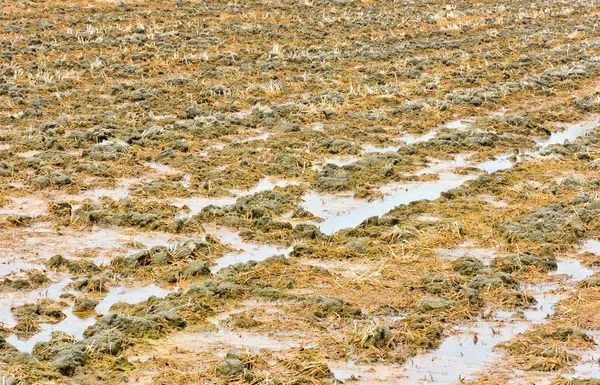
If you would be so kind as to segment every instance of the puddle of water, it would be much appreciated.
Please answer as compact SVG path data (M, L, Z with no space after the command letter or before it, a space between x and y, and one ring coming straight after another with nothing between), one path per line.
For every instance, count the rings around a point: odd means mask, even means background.
M227 144L223 143L219 143L217 144L211 145L205 148L207 149L199 152L199 155L203 157L208 157L210 154L210 150L214 150L219 151L223 150Z
M22 292L4 293L2 297L0 297L0 324L6 325L11 327L15 325L16 321L12 315L11 308L15 306L20 306L26 303L35 303L38 299L47 298L55 300L59 300L67 285L72 281L67 277L45 287L34 290L27 293Z
M84 233L80 236L74 236L71 234L63 236L50 233L50 236L29 236L26 241L26 245L33 246L38 246L41 248L35 250L41 253L39 254L52 256L43 252L45 248L55 251L63 250L67 251L78 251L93 248L118 248L122 246L118 240L123 234L117 230L98 228L94 227L92 232L88 233ZM40 233L45 233L44 229L40 229Z
M467 119L463 120L459 119L457 120L451 121L443 125L446 128L461 131L463 131L469 128L471 123L472 123L472 120Z
M462 379L467 379L482 369L486 363L500 358L501 354L493 351L494 346L502 342L507 341L514 336L524 331L530 326L526 323L517 323L503 326L493 322L482 322L475 327L461 330L462 333L446 338L436 351L415 357L407 365L404 374L407 378L407 383L416 384L434 383L439 384L456 384ZM474 338L477 335L477 343Z
M9 197L13 202L12 204L8 204L0 208L0 215L25 215L34 217L37 216L42 215L46 212L48 205L46 201L37 198L31 197L24 198L18 197Z
M478 164L474 165L474 167L480 169L489 173L492 173L500 170L504 170L512 167L514 163L511 159L515 154L504 154L493 159L482 162Z
M493 361L501 359L502 354L493 350L494 346L502 342L508 341L518 334L525 331L535 324L541 323L554 312L553 308L564 296L548 292L557 286L550 285L538 290L534 296L538 302L535 308L528 309L523 312L527 321L507 322L484 321L472 326L460 328L459 333L444 339L439 348L433 351L416 357L407 364L404 373L408 379L408 383L419 384L431 383L440 384L454 384L463 380L471 379ZM581 280L594 273L575 260L558 261L558 269L554 274L567 274L575 281ZM510 316L511 312L505 312L501 318L505 320Z
M6 340L22 352L31 352L37 342L46 342L51 340L52 332L56 331L60 331L68 333L82 340L84 331L90 326L96 323L96 318L91 315L85 318L80 318L74 315L71 307L63 311L67 318L56 324L40 324L41 331L30 338L22 340L12 333ZM108 293L100 302L96 308L97 314L107 314L112 306L116 303L123 302L130 304L137 304L147 299L152 296L163 297L173 291L161 288L152 284L144 287L128 287L120 286L111 288ZM47 294L42 290L29 294L22 303L14 303L10 305L13 306L29 302L35 302L36 298L46 297L58 300L62 293L69 292L64 288L71 280L67 279L51 285L47 289ZM9 307L8 311L12 323L15 322ZM3 303L0 303L0 310L4 310Z
M582 252L590 252L597 255L600 255L600 241L593 239L588 239L584 241L582 246L581 249Z
M540 294L536 296L539 305L534 309L530 309L524 312L527 322L480 322L475 326L459 328L460 333L444 339L439 348L429 353L415 357L407 364L403 374L407 377L408 383L419 384L431 383L436 384L454 384L466 379L472 379L474 375L482 370L488 364L501 358L502 354L493 350L497 344L508 341L518 334L523 332L530 328L533 324L542 322L553 312L552 307L562 298L558 296Z
M577 124L567 126L565 130L557 132L552 133L550 137L546 140L538 141L538 145L542 149L554 144L561 144L567 141L572 141L579 137L583 136L590 130L597 127L600 119L597 116L587 121Z
M99 199L101 197L108 197L117 200L129 196L131 186L140 181L137 179L130 178L128 179L124 179L119 181L115 189L98 189L90 190L83 192L83 196L95 199Z
M161 175L174 175L183 174L183 182L181 183L185 188L189 187L189 183L191 179L192 175L176 169L168 165L151 162L147 162L143 164L147 167L151 168L156 171ZM129 185L124 187L128 188L133 184L129 184Z
M553 290L555 286L551 286L545 289L539 288L538 294L534 296L537 301L536 307L531 309L527 309L522 312L528 322L535 324L544 322L548 317L554 313L553 307L561 300L565 298L565 295L561 295L548 293L548 290ZM525 324L527 330L531 325L529 324Z
M240 348L246 348L253 351L258 351L265 349L272 351L281 351L301 346L308 347L311 346L301 341L305 336L300 332L294 332L286 333L284 338L289 340L274 339L269 333L259 332L233 331L228 330L222 327L222 322L233 315L242 312L250 307L256 307L260 303L256 301L245 301L241 303L242 307L229 311L207 319L210 322L217 328L217 331L192 333L182 333L175 336L177 346L185 346L186 349L197 350L204 350L208 349L213 350L217 346L221 346L229 350L231 347ZM265 310L273 314L278 314L278 310L269 309Z
M380 216L388 212L397 206L419 200L432 200L438 198L442 192L459 186L466 181L476 177L471 175L463 176L450 173L441 173L438 181L401 184L394 184L383 186L380 191L385 195L383 199L369 202L355 198L350 195L340 195L326 194L310 191L303 196L304 202L299 205L317 216L323 218L323 221L316 224L324 234L330 235L342 229L357 226L365 219L374 216Z
M26 270L33 270L31 269L40 270L45 270L45 266L40 264L36 264L22 260L17 260L13 258L7 259L9 258L0 257L0 277L4 277L10 274Z
M470 155L468 154L458 154L453 160L447 161L442 161L435 159L426 167L416 172L415 175L432 174L436 174L444 172L450 172L456 168L465 167L468 165L467 160Z
M595 352L590 352L586 353L581 356L581 362L577 364L573 367L573 372L563 376L570 379L588 379L592 378L596 379L600 378L600 350Z
M173 245L180 237L170 233L154 231L146 232L129 229L124 229L93 227L91 232L69 231L60 234L50 228L39 227L25 234L24 249L32 257L47 259L57 254L61 255L67 258L76 258L91 250L102 250L99 254L89 260L99 265L108 264L114 256L124 251L135 251L156 246ZM3 253L4 248L0 248Z
M550 275L566 275L570 277L573 281L578 282L587 278L594 275L595 271L584 266L580 261L576 260L565 260L561 261L558 261L558 266L557 270L550 273Z
M396 140L404 143L405 144L393 146L379 147L372 145L363 145L362 148L363 148L362 153L378 153L395 152L405 145L409 145L427 141L433 138L437 135L437 132L432 130L428 133L420 136L409 135L411 134L404 135L396 139Z
M433 138L437 135L437 131L433 130L421 136L416 136L408 134L400 137L399 139L407 144L414 144L416 143L425 142Z
M141 287L130 287L120 286L111 288L106 296L99 303L96 308L96 312L100 314L105 314L109 313L110 309L115 303L122 302L130 304L136 304L144 301L153 296L162 298L176 289L169 290L157 286L153 284Z
M362 153L380 153L393 152L398 151L398 149L402 146L393 146L381 147L377 147L373 145L363 145L362 148L363 148Z
M284 247L259 243L245 242L236 231L232 231L224 228L205 225L205 229L212 235L216 236L221 242L227 244L241 251L236 251L227 253L221 258L215 260L216 265L210 268L215 273L228 266L238 263L245 263L252 260L259 262L275 255L282 254L287 256L293 249L293 247Z
M84 319L79 318L72 313L71 309L69 309L65 312L66 318L57 324L40 324L41 331L34 336L28 339L20 339L14 334L10 335L6 340L9 343L22 352L31 353L34 347L37 342L46 342L51 340L52 334L55 331L60 331L68 333L82 340L84 331L91 325L95 324L96 320L94 317L90 316Z
M565 130L552 133L548 139L537 141L536 144L539 148L535 151L525 151L518 155L510 153L501 155L495 159L483 162L473 166L489 173L510 168L515 163L521 160L524 155L534 155L540 153L541 151L554 144L561 144L567 141L573 141L578 138L585 135L588 131L598 126L599 120L598 116L584 122L567 126ZM514 156L516 160L511 160Z
M405 145L409 145L427 141L433 138L437 135L437 131L433 130L421 136L416 136L409 134L404 135L394 140L398 141L403 142L403 144L394 146L378 147L374 145L367 144L362 146L362 153L380 153L395 152Z
M259 181L257 185L248 190L234 190L230 191L235 195L230 197L218 197L214 198L198 197L193 197L177 200L171 203L177 207L183 207L185 204L190 209L190 213L185 215L196 215L204 208L211 205L221 206L234 204L239 197L251 195L263 191L272 190L276 187L284 187L292 185L298 185L300 182L296 180L292 180L268 178L264 178Z
M247 195L252 195L259 192L264 191L271 190L277 187L282 187L280 188L301 184L298 180L285 179L263 178L259 182L256 186L249 190L245 191L234 190L233 192L239 194L240 196Z

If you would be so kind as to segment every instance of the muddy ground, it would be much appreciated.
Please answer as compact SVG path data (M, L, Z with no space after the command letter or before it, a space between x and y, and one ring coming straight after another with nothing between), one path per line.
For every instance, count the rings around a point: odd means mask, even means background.
M470 2L313 0L293 1L0 1L0 378L2 384L494 384L600 384L600 17L600 7L594 1L474 1Z

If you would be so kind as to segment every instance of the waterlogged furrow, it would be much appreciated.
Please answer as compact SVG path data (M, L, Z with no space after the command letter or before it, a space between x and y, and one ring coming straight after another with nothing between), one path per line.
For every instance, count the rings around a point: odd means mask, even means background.
M370 217L383 215L399 205L421 200L433 200L439 197L442 192L458 187L470 179L475 179L474 175L465 176L449 173L440 173L438 181L428 182L420 182L383 186L379 189L384 195L383 199L370 202L355 198L351 195L343 195L323 194L312 191L303 196L304 201L301 206L313 214L323 219L323 221L316 223L322 233L329 235L333 234L342 229L355 227Z
M527 152L516 158L514 154L505 154L488 161L472 164L467 161L464 156L458 156L450 162L441 162L419 171L417 175L432 173L438 173L438 181L414 183L384 185L379 189L385 196L380 200L369 202L354 198L350 195L325 194L314 191L309 192L303 197L304 201L301 206L324 220L317 224L324 234L330 235L344 228L355 227L370 216L380 216L400 205L420 200L433 200L439 198L442 193L449 190L461 186L464 182L477 178L476 174L459 175L448 172L454 168L470 166L491 173L510 168L525 155L532 156L541 152L554 144L561 144L567 141L572 141L584 135L592 129L598 126L598 118L594 118L586 122L569 126L563 131L553 133L548 139L537 142L538 148L535 152Z
M304 201L301 206L324 220L317 224L323 234L330 235L344 228L355 227L367 218L382 215L401 204L407 204L419 200L435 200L443 192L462 185L465 181L476 178L474 174L460 175L446 172L456 167L463 167L467 165L465 156L458 156L455 160L448 162L439 162L417 173L421 174L441 172L437 181L384 186L380 189L384 195L383 199L370 202L356 199L351 196L325 195L310 191L304 195ZM211 268L214 273L227 266L252 260L260 261L277 254L289 255L292 247L281 247L243 241L235 231L213 227L208 230L224 243L232 246L240 251L230 252L216 261L216 265ZM68 318L56 325L44 324L40 333L24 342L19 340L14 335L10 337L21 349L30 350L37 341L49 340L51 331L56 330L81 332L90 322L88 318L79 321L67 310ZM150 293L148 296L136 294L138 289L115 288L102 301L96 310L101 314L109 311L111 305L119 300L111 301L115 297L114 290L119 291L128 303L139 303L151 295L162 296L170 292L154 286L143 288ZM549 139L539 142L538 152L553 144L576 139L597 125L597 118L589 122L571 126L564 131L552 134ZM188 207L191 215L195 215L203 208L212 204L233 204L236 198L201 199L191 198L178 201L174 205ZM297 182L294 181L264 179L251 190L236 192L237 196L251 195L258 192L270 190L276 186L284 187ZM452 345L463 345L468 336L460 335L448 338L440 348L439 355L446 356L452 362L453 355L460 354L464 356L464 352L453 353ZM506 155L494 160L478 164L475 167L491 172L511 167L515 163ZM413 378L428 375L433 378L433 372L421 373L422 367L428 366L413 360L415 368ZM516 334L525 326L512 324L503 335L510 336ZM449 373L437 372L436 377L447 378ZM472 359L472 368L477 368L476 360ZM164 172L170 172L169 168L157 168ZM489 361L482 354L481 363ZM471 351L476 352L481 348L473 346ZM493 341L503 338L494 335ZM484 330L478 330L480 334L485 335ZM426 362L429 358L421 358ZM489 355L493 354L490 349ZM159 242L154 245L163 244Z
M555 294L555 285L541 285L524 288L533 292L537 303L535 308L523 311L524 321L511 319L515 313L506 311L495 315L496 321L478 321L475 325L462 327L458 330L458 334L445 338L439 348L429 353L417 356L410 360L403 372L408 382L412 384L436 384L447 385L459 383L460 381L473 379L475 375L502 357L502 353L494 350L496 345L510 340L517 335L524 332L536 324L542 323L554 312L553 308L560 300L566 298L565 294ZM577 260L564 260L558 262L558 268L550 275L564 275L570 278L562 285L569 287L594 274L594 271L584 266Z
M41 342L50 341L53 332L58 331L67 333L81 339L85 330L96 322L94 315L85 315L80 316L73 313L73 307L69 307L62 312L67 316L63 320L55 324L45 323L40 324L41 331L28 338L22 339L12 333L7 339L8 342L18 349L24 352L31 352L37 342ZM130 304L137 304L153 296L161 298L177 289L168 290L152 284L140 287L132 287L120 286L112 287L109 291L99 302L95 309L96 314L108 314L113 305L120 302ZM61 295L73 291L67 290L66 285L70 283L70 279L66 278L56 284L51 285L45 290L39 290L29 295L26 299L29 303L41 299L48 299L59 300ZM9 316L2 321L8 323L14 323L10 310L2 313ZM26 304L25 300L14 299L10 304L11 307L19 305ZM9 306L5 305L4 310Z
M451 385L474 379L476 375L502 358L503 354L495 349L498 344L506 342L535 325L543 323L554 312L553 308L558 302L566 297L565 293L558 294L556 285L542 285L524 288L533 293L537 303L534 307L523 311L523 318L516 317L515 311L503 310L495 310L491 320L482 320L457 328L454 334L445 338L439 347L432 351L409 359L404 365L363 365L350 361L346 363L340 362L330 362L329 366L338 380L344 381L354 378L357 384L393 384L398 383ZM595 271L585 267L578 260L564 260L558 262L558 269L552 275L569 277L562 285L568 287L594 274ZM585 371L593 373L598 364L587 361L584 356L583 363L574 369L580 376Z

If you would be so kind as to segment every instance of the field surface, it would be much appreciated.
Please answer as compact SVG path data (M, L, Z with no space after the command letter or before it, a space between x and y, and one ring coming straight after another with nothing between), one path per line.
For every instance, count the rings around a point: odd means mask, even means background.
M254 0L158 1L0 0L0 384L133 385L487 384L600 385L600 3L595 0L486 1Z

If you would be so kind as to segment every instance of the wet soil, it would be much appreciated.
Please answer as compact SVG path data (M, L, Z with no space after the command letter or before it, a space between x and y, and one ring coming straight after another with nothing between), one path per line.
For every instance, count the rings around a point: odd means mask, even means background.
M598 7L594 2L465 2L461 3L372 1L173 2L8 0L0 3L0 239L0 378L3 384L461 384L593 384L598 382L600 348L600 123Z

